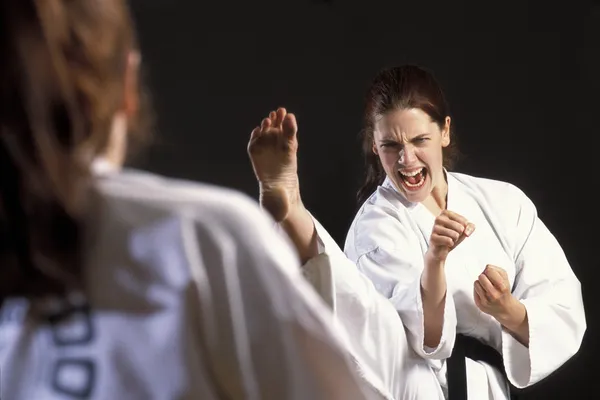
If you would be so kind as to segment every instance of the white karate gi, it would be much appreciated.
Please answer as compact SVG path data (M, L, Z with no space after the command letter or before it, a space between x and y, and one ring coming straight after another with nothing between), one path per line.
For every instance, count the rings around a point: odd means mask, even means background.
M349 260L322 226L314 219L322 253L302 266L305 276L334 312L336 325L347 335L342 335L347 348L355 359L360 374L370 387L377 388L386 400L437 400L445 398L430 363L419 357L408 344L403 324L392 303L375 289L372 282L357 270L353 262Z
M257 400L347 400L382 399L371 387L365 386L337 335L329 310L302 276L298 259L288 242L282 240L272 228L272 223L252 200L234 191L162 178L139 172L108 173L97 179L98 195L91 204L85 270L86 294L74 294L67 305L54 300L42 302L37 313L44 315L64 314L63 318L53 317L47 322L28 317L34 312L25 299L7 299L0 309L0 398L14 400L39 400L72 398L114 400L232 399Z
M420 287L420 277L435 217L422 204L408 203L388 179L376 191L359 210L351 226L345 245L345 253L365 275L371 279L378 291L391 300L405 325L410 346L423 358L431 361L442 388L447 389L445 361L451 354L456 333L468 334L494 347L503 354L505 366L510 382L518 388L527 387L543 379L573 356L580 347L586 326L580 283L572 271L560 245L538 217L534 205L523 192L511 184L454 173L448 173L448 209L462 215L477 226L475 232L450 253L445 265L448 293L446 297L442 338L437 349L425 349L424 344L423 315ZM530 335L529 348L524 347L502 328L497 321L477 308L473 298L473 284L488 263L506 269L514 295L527 307ZM472 399L507 399L508 385L499 372L488 364L467 359L468 396Z

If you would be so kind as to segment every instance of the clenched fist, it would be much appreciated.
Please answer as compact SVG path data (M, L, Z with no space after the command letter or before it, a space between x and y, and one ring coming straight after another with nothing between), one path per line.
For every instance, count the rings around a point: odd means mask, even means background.
M484 271L480 274L478 279L474 283L474 297L475 303L481 311L498 319L503 319L511 313L514 307L516 299L512 296L510 285L506 271L504 269L491 265L487 265Z
M436 218L430 240L428 252L430 257L437 261L441 262L445 261L450 251L460 244L464 239L472 234L475 229L475 225L467 221L463 216L448 210L445 210Z

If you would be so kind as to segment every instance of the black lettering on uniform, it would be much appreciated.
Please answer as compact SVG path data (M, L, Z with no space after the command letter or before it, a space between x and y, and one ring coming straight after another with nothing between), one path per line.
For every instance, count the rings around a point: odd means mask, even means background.
M79 345L91 343L94 339L94 335L91 311L89 305L82 305L78 306L72 306L58 313L48 317L48 321L51 327L54 344L58 346ZM61 326L62 321L66 324Z
M61 394L68 395L75 398L89 398L95 385L96 371L95 364L91 359L83 358L64 358L56 361L52 376L52 387L55 392Z

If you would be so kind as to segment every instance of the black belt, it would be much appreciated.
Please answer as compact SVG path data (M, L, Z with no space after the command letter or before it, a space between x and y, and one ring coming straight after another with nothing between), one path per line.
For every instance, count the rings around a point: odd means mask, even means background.
M504 366L502 355L491 347L484 344L475 338L460 334L457 334L453 350L451 357L447 359L447 371L448 393L449 400L467 400L467 388L466 359L467 357L475 361L482 361L487 363L501 371L505 379L508 380ZM512 389L512 384L511 387L510 400L519 400Z

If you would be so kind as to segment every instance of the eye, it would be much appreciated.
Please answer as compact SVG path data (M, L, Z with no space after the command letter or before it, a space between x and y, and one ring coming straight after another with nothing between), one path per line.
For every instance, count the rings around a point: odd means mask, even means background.
M414 139L414 142L418 144L421 144L429 140L429 138L425 137L422 137Z
M396 147L399 145L396 143L390 142L386 142L381 144L381 147L386 148Z

